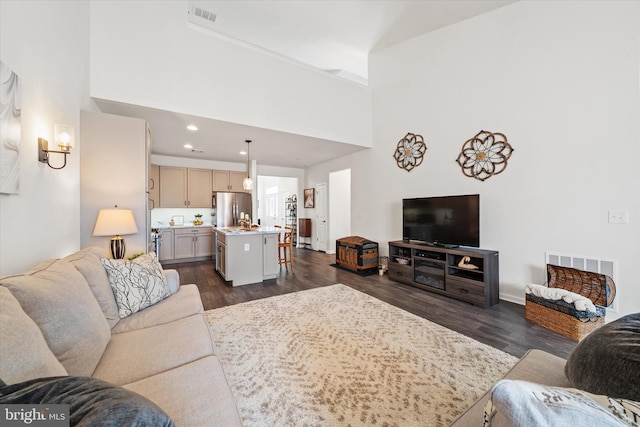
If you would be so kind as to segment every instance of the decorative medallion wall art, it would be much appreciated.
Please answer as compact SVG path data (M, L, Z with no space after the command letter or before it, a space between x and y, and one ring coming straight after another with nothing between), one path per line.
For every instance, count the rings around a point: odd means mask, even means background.
M424 156L427 149L422 136L411 133L408 133L398 142L394 157L399 168L407 170L409 172L423 162Z
M483 181L504 171L507 166L507 162L514 150L507 141L507 137L501 133L494 133L482 130L463 144L461 152L456 161L461 167L464 175Z

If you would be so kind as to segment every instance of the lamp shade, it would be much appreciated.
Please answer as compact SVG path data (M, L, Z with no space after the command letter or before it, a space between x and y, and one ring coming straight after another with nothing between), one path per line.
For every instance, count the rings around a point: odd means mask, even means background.
M246 190L253 190L253 180L249 177L248 177L243 180L243 189Z
M132 211L128 209L101 209L98 215L93 233L94 236L103 236L126 235L138 233L138 231Z
M67 151L74 146L74 129L72 126L64 124L55 124L54 127L54 131L55 143L59 146L62 151Z

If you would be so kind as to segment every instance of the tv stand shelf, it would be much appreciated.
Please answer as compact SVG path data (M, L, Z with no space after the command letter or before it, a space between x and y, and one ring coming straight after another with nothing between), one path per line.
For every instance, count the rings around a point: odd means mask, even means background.
M453 248L427 245L403 241L391 241L389 245L389 279L411 285L419 288L474 304L486 308L498 303L499 295L499 253L495 251L468 247L459 247ZM459 266L466 256L470 260L462 263L472 265L478 268L467 268Z

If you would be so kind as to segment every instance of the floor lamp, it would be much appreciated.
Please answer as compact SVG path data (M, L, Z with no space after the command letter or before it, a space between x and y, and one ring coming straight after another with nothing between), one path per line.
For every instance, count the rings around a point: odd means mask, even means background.
M136 234L138 231L132 211L128 209L119 209L101 209L98 215L93 233L94 236L113 236L110 244L111 254L114 259L121 259L125 257L126 247L124 239L122 235Z

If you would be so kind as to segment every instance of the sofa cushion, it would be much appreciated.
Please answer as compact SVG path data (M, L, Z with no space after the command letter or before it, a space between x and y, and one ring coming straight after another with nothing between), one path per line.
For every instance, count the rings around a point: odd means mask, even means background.
M640 344L640 313L628 315L605 325L589 334L579 343L570 356L565 367L565 374L574 387L593 393L640 401Z
M505 375L504 378L518 380L534 381L552 386L565 387L570 387L571 385L564 375L565 360L559 357L537 349L531 349ZM490 390L486 390L488 391L481 397L452 423L450 427L469 427L481 425L485 405L489 399Z
M42 333L49 347L70 375L89 376L93 373L111 336L109 325L103 314L84 277L66 260L52 260L39 264L21 275L6 277L0 280L1 284L9 288L27 314L35 321Z
M49 348L40 330L36 324L22 309L20 304L6 287L0 286L0 376L6 383L11 384L39 377L66 375L66 371Z
M123 319L112 329L112 334L120 333L167 323L196 314L203 313L202 301L200 297L199 291L196 285L182 285L178 291L169 298L163 300L145 309Z
M218 359L214 356L208 356L195 361L124 386L126 388L143 395L164 409L177 425L183 427L218 426L232 427L242 425L235 401ZM180 400L174 397L180 395ZM189 402L189 406L182 403Z
M573 388L552 387L525 381L502 380L495 384L491 391L491 398L485 408L484 425L496 427L507 426L535 426L562 427L570 425L583 425L608 427L637 425L634 420L640 419L640 403L623 399L617 399L601 395L592 394Z
M105 270L99 258L106 256L106 251L97 247L89 247L74 253L63 259L68 261L83 275L100 306L101 309L111 328L115 326L119 320L117 304Z
M161 325L113 335L93 376L118 385L126 384L176 367L213 354L213 345L208 325L202 315L194 315Z
M89 427L151 426L166 427L175 426L167 414L154 403L142 396L134 392L97 379L86 377L72 377L67 376L36 379L17 384L0 386L0 404L54 404L69 405L69 418L67 425Z
M105 269L117 304L119 317L124 318L158 302L168 297L170 294L166 278L163 274L161 265L157 260L154 253L148 253L131 260L111 259L102 258L101 261Z

